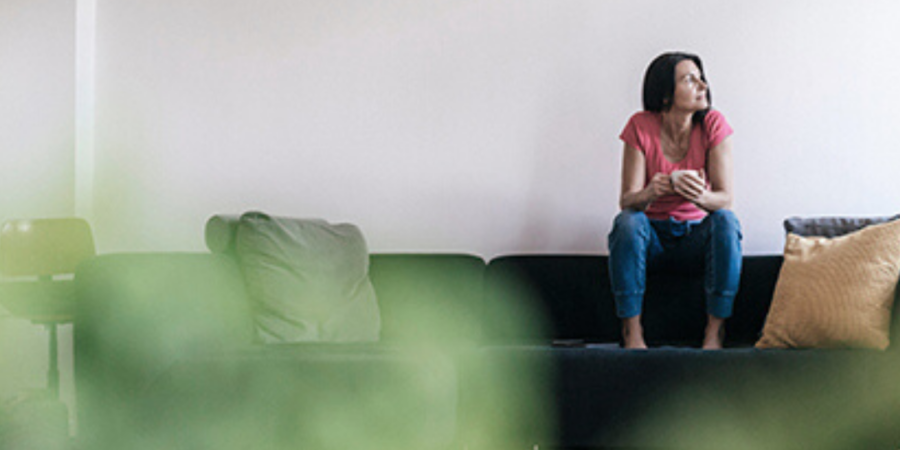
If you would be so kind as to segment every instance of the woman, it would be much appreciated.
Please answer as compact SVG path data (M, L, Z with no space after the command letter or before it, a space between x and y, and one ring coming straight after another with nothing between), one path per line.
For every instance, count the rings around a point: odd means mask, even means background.
M643 111L632 115L620 136L624 143L620 212L609 236L611 284L615 295L618 316L622 321L623 344L624 348L646 348L640 320L647 268L674 261L681 267L704 267L708 321L702 345L703 349L720 349L724 336L724 320L731 316L733 301L739 285L741 262L740 224L731 209L733 193L732 130L721 113L710 109L711 97L700 57L684 53L665 53L656 58L646 70L643 89Z

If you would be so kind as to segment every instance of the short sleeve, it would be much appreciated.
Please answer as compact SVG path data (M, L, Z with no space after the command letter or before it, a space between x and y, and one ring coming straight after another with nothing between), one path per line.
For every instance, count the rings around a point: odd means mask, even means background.
M709 148L714 147L723 141L724 139L733 134L733 130L725 118L723 114L716 110L712 110L705 116L705 128L708 138Z
M644 149L640 143L637 119L638 115L634 114L629 120L625 126L619 137L624 142L634 148L637 149L643 153Z

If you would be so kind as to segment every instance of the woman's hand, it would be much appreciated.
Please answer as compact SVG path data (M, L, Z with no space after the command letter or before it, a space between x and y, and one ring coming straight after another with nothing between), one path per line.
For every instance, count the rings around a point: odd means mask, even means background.
M699 172L690 171L681 173L681 176L677 177L672 184L675 193L696 204L701 202L707 191L705 180Z
M646 188L652 201L662 196L675 194L676 192L673 188L673 184L670 175L662 173L656 173L649 182Z

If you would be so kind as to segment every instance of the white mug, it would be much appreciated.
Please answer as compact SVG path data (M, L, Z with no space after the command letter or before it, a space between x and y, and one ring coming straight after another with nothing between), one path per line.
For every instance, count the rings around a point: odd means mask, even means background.
M690 172L702 178L702 173L697 170L674 170L670 175L671 180L673 185L677 183L680 178L686 173Z

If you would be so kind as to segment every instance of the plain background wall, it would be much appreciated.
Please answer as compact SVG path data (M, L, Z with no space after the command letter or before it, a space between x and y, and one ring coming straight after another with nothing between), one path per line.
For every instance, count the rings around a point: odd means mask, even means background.
M900 5L890 1L788 1L642 0L634 1L466 0L436 3L415 1L325 1L99 0L97 23L97 133L94 222L104 250L203 250L202 226L209 215L258 209L277 214L357 223L375 251L468 251L488 257L510 252L606 252L606 235L616 212L622 143L616 138L629 116L640 108L640 86L647 63L663 50L682 49L700 54L705 60L715 105L735 127L736 210L743 221L746 253L778 253L783 245L782 219L791 215L879 215L896 213L900 189L894 122L900 98L895 50L900 40Z
M74 67L75 55L73 43L75 18L73 3L54 0L4 0L0 5L0 124L0 210L0 221L22 217L66 216L74 213L74 100Z
M0 223L16 218L28 218L70 216L74 214L74 184L75 51L73 40L75 29L75 2L54 0L1 0L0 5ZM0 306L0 400L22 394L25 390L46 387L48 344L47 332L41 327L12 316ZM63 374L71 372L71 343L71 324L60 327L60 367ZM70 405L73 400L71 378L63 376L60 393Z

